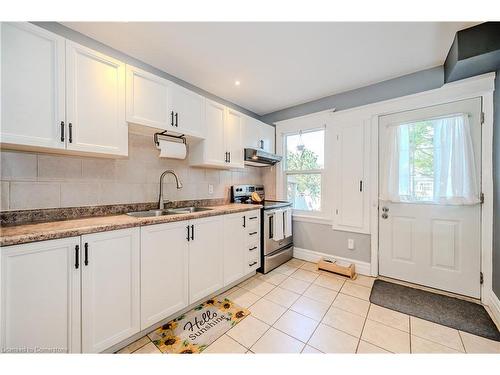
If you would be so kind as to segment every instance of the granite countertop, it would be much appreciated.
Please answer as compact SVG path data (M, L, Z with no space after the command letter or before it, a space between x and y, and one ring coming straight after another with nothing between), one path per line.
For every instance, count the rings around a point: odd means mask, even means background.
M6 246L46 240L76 236L93 233L148 225L181 221L234 213L249 211L262 208L262 205L253 205L232 203L223 205L209 207L211 210L197 212L186 214L177 214L154 217L137 218L125 214L105 216L90 217L78 219L65 220L0 227L0 246Z

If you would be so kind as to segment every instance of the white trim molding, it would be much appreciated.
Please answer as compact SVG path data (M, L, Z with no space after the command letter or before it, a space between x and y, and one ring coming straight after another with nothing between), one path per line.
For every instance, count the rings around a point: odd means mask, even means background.
M491 291L483 303L489 308L489 312L498 328L499 330L500 328L500 301L493 291Z
M355 265L355 271L360 274L370 276L371 274L370 267L370 263L352 259L341 257L335 256L328 254L302 248L294 247L293 254L295 258L307 261L316 263L323 258L331 260L336 260L344 262L349 262Z

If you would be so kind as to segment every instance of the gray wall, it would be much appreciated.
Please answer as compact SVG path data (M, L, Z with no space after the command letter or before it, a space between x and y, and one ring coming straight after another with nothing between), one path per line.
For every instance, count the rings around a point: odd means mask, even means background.
M75 42L115 58L121 61L139 68L169 80L197 93L222 104L260 120L260 116L244 108L215 95L165 72L113 48L85 35L56 22L31 22L34 24Z
M494 99L494 123L493 152L493 158L494 200L494 209L493 248L493 290L496 296L500 298L500 69L496 71Z
M333 230L331 225L293 221L294 241L294 246L327 254L334 256L338 256L370 263L370 235ZM349 250L347 246L349 238L355 240L355 246L354 250Z
M433 89L441 87L444 82L444 74L443 67L439 66L374 84L357 89L330 96L267 114L261 117L261 120L268 123L273 123L280 121L334 108L338 111L369 104Z

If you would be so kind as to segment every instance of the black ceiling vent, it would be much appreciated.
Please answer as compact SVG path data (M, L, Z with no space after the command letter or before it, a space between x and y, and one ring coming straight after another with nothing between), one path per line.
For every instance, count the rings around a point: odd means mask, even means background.
M444 74L445 82L450 82L481 74L497 70L500 66L500 22L486 22L457 32L444 64Z

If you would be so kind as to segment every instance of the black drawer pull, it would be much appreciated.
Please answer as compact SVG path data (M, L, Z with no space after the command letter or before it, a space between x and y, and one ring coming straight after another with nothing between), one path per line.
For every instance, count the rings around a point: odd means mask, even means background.
M257 246L253 246L255 247L249 248L249 251L253 251L253 250L257 249Z
M79 245L76 245L75 248L75 269L78 269L79 267Z
M84 262L85 266L88 266L89 263L88 258L88 243L86 243L84 244L85 254L85 258Z
M251 267L257 264L257 261L255 261L251 263L250 262L249 267Z
M253 232L249 233L249 235L254 235L258 233L256 232Z
M249 220L252 220L257 219L257 216L252 216L254 217L249 217Z

